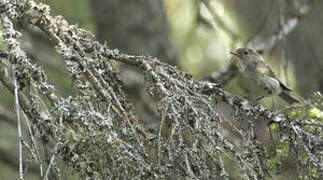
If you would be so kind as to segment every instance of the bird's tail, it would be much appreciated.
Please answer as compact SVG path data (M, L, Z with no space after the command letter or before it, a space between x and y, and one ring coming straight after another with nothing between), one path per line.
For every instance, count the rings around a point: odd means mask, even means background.
M286 91L283 90L280 94L279 96L286 102L289 104L298 103L300 103L300 100L290 94L290 92Z

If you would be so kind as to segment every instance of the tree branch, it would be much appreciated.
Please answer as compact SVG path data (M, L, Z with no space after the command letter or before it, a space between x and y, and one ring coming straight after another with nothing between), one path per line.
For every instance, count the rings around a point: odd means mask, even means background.
M52 145L55 150L49 163L51 168L55 159L59 156L84 179L112 179L116 178L125 179L129 178L148 179L183 179L189 177L201 179L221 179L237 175L245 179L261 179L270 178L272 173L269 162L273 157L268 154L266 149L257 139L255 121L262 120L266 122L273 122L281 126L281 132L284 136L293 137L306 149L305 155L311 156L308 162L318 170L322 170L320 151L314 151L305 140L322 145L319 136L291 120L284 114L270 111L245 99L226 92L216 84L194 80L190 74L180 71L175 67L161 62L156 58L149 56L136 56L123 53L118 50L109 48L93 40L91 33L70 24L60 16L52 16L48 6L28 0L26 5L20 1L11 2L7 1L0 1L2 23L3 27L2 32L9 63L17 65L27 78L34 73L38 76L27 79L25 85L19 92L19 98L21 106L28 117L32 119L36 132L47 138L43 145ZM23 17L24 25L31 24L40 28L54 44L58 53L64 57L66 66L77 86L78 96L63 98L55 94L43 77L41 70L30 64L29 60L19 46L14 35L18 33L11 24L17 22L17 17ZM158 101L157 107L161 120L159 126L159 134L149 134L142 126L133 110L131 103L127 101L120 82L118 71L110 64L113 60L124 63L137 68L145 75L145 88L151 97ZM220 126L224 123L228 124L232 130L239 134L241 143L235 143L225 136ZM7 78L6 74L1 73L2 82L9 90L13 91L12 80ZM43 106L39 105L44 97L48 99L49 103ZM32 91L33 87L43 96L35 99L36 93ZM228 172L227 165L231 166L234 172ZM21 85L26 78L17 79ZM297 154L299 159L303 154Z

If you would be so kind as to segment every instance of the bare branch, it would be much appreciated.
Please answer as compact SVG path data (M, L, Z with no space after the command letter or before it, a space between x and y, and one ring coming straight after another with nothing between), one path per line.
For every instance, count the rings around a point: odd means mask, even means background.
M281 26L281 30L280 28L277 33L273 34L273 35L262 42L254 46L258 49L261 49L267 51L271 49L281 40L285 37L289 35L298 25L301 19L310 11L312 3L316 1L314 0L306 0L302 6L300 6L296 13L289 19L287 20L285 24Z

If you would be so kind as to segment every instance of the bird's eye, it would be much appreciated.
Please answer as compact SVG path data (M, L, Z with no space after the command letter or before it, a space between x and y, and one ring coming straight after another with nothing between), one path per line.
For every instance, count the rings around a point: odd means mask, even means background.
M244 51L244 55L247 55L248 53L248 51Z

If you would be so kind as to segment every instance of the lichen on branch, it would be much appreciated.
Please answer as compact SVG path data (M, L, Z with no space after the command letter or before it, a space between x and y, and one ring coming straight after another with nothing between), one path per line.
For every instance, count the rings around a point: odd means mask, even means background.
M297 155L307 155L311 171L300 171L300 173L310 173L317 176L322 169L322 159L319 151L312 151L306 141L316 142L318 147L322 147L322 134L316 134L307 129L310 124L304 126L300 123L296 123L284 113L273 112L259 105L224 91L218 84L194 80L189 73L180 71L175 67L161 62L154 57L129 55L107 47L94 40L94 36L89 32L67 22L62 16L52 16L48 6L29 0L25 3L21 1L4 1L0 1L2 30L2 40L5 47L1 61L15 65L20 88L19 92L22 109L28 119L32 119L33 127L32 135L43 139L41 146L52 147L50 166L52 175L58 177L60 167L56 162L60 158L82 177L94 179L107 179L118 178L131 179L135 178L144 179L182 179L186 178L197 179L228 179L232 178L249 179L262 179L271 177L274 173L272 169L275 155L268 153L266 146L261 143L256 135L257 127L256 122L260 120L276 124L281 137L292 137L292 142L299 142L297 148L305 148L305 152ZM36 64L31 64L30 60L21 49L18 40L18 25L35 26L45 33L55 46L58 53L64 57L67 70L70 74L78 91L77 95L64 98L55 91L55 87L47 82L46 73ZM134 112L132 104L127 99L124 93L117 68L112 65L113 60L138 68L145 76L145 88L151 97L158 101L157 106L159 114L159 128L155 131L149 132L141 125L140 120ZM1 82L12 92L11 80L4 71L11 70L1 63ZM238 141L231 140L224 132L224 123L239 136ZM49 163L43 156L31 154L36 163ZM33 144L29 146L32 153L37 145Z

